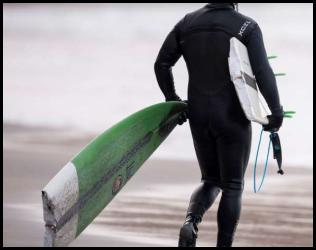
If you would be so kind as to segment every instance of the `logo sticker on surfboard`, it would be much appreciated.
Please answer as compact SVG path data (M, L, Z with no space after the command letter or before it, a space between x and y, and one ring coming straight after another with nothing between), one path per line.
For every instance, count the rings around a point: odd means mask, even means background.
M123 178L120 174L114 181L112 187L112 193L113 195L117 193L120 189L122 186L123 182Z

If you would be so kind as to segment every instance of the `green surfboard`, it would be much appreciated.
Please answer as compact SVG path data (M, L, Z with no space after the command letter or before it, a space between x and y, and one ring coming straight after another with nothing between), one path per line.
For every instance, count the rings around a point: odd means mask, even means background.
M94 219L110 202L164 140L176 126L179 115L186 109L187 104L182 102L166 102L151 106L133 114L110 128L94 139L64 167L60 171L46 186L42 191L43 206L45 226L44 246L66 246L76 238Z

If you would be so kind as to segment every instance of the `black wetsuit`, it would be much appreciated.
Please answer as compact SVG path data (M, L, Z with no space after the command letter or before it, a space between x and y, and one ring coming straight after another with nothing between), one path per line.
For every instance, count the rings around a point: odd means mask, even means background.
M268 61L263 41L262 34L258 25L254 20L235 11L233 5L228 3L209 4L202 8L185 16L173 29L167 37L160 51L155 64L155 71L158 83L167 101L180 99L176 93L171 69L182 55L183 56L189 73L188 96L188 110L190 126L197 156L201 170L202 178L201 184L192 195L188 212L200 217L208 210L221 190L222 194L218 212L218 246L231 246L233 237L240 216L241 204L241 199L244 183L244 175L249 158L251 143L251 125L245 116L242 110L229 74L228 61L230 46L230 38L235 37L248 47L249 55L253 70L257 80L258 86L271 111L281 109L275 77Z

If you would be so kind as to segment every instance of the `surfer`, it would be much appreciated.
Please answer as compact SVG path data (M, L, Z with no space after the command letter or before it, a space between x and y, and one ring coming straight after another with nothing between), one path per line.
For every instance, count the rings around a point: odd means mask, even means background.
M238 12L236 3L210 3L202 8L186 15L183 19L179 21L168 35L161 48L154 66L158 83L167 101L182 101L175 91L172 68L182 55L186 63L189 75L188 92L188 117L194 145L202 176L200 184L194 192L191 197L184 225L180 228L179 247L195 246L198 230L198 225L202 220L204 214L212 205L221 191L221 196L217 216L218 230L217 247L231 247L241 212L241 202L244 185L244 175L248 162L251 144L251 124L243 112L229 74L228 61L230 46L230 39L235 36L247 47L253 71L259 88L269 107L272 114L268 116L269 124L264 126L265 131L278 131L283 121L283 109L280 103L278 91L274 74L269 64L263 41L262 33L257 23L252 19L243 15ZM183 124L187 117L183 116L179 123Z

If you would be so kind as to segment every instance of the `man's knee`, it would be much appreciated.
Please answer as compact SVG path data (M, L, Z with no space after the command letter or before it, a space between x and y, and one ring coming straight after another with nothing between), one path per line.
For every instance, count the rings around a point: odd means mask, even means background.
M240 195L241 195L244 189L244 182L242 181L236 181L232 180L234 181L224 181L221 183L221 187L223 194Z

